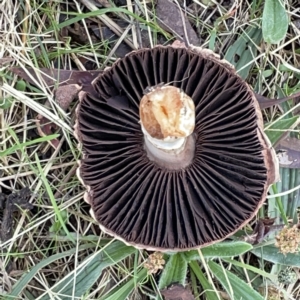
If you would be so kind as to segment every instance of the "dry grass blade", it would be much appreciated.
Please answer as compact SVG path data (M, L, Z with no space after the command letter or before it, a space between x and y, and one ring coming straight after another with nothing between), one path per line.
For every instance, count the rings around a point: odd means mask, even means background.
M20 100L21 101L26 105L38 113L44 116L52 122L56 124L63 129L67 130L67 131L71 132L73 131L71 127L66 123L58 116L54 114L47 109L44 108L44 107L22 93L18 91L9 85L5 83L4 83L2 87L2 90L15 98Z
M99 15L98 18L116 34L120 37L123 33L123 31L121 27L117 24L110 18L106 15ZM85 0L79 0L91 11L95 11L99 9L90 1L86 0ZM135 46L132 41L128 36L124 41L127 45L131 47L131 49L136 49Z

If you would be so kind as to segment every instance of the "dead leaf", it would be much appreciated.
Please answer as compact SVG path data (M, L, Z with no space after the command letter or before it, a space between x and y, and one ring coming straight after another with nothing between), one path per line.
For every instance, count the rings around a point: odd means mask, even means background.
M200 40L191 25L188 19L184 13L180 10L178 6L172 2L168 0L158 0L157 2L156 13L158 20L159 25L165 30L172 33L177 35L177 39L184 41L187 45L191 44L196 46L200 46Z
M165 300L195 300L195 299L191 292L182 285L175 283L177 284L172 284L166 288L160 291L162 295L163 295Z
M56 91L55 94L55 99L59 106L65 111L66 111L72 102L77 96L80 90L81 90L81 86L80 86L76 84L68 84L70 85L59 86ZM45 136L53 134L58 128L56 124L50 121L45 117L39 114L36 119L36 123L38 132L40 136ZM58 139L54 139L50 141L49 140L50 145L54 148L56 149L57 148L59 144L59 140ZM49 106L49 102L46 102L45 106Z
M98 26L94 25L96 26L91 26L91 29L93 33L98 39L102 41L104 40L108 42L111 48L113 48L119 40L119 36L116 35L109 27L103 26ZM125 57L128 53L132 51L132 50L126 43L122 42L121 42L117 48L115 50L114 55L117 57ZM120 27L125 29L128 25L128 23L121 20L120 21L116 21L116 22Z
M66 111L72 102L77 96L79 92L82 88L80 85L76 84L67 84L69 85L60 86L55 92L55 99L56 101L63 110Z
M287 137L279 142L279 143L275 148L277 151L278 160L281 167L299 169L300 167L300 140L296 138Z
M23 68L17 67L8 68L9 70L34 86L36 84L34 80L39 81L38 77L35 72L39 72L41 77L45 84L49 87L55 87L73 84L77 84L81 86L82 90L94 95L95 93L94 89L92 86L91 82L103 72L98 70L94 71L89 71L67 70L63 70L51 68L42 68L38 70L31 68L27 68L27 73ZM33 78L28 75L29 72Z
M10 63L14 61L16 59L9 57L4 57L0 59L0 66L3 66Z
M92 95L97 96L97 94L93 87L92 82L103 71L85 71L63 70L56 69L40 68L40 75L44 82L49 87L56 87L55 95L55 99L58 104L65 112L71 103L77 96L80 90L82 90ZM58 129L57 125L49 120L44 116L39 114L36 118L37 129L40 136L45 136L50 135L57 131ZM27 71L32 75L33 79L21 68L14 67L9 69L17 75L26 81L34 85L35 85L34 79L38 82L38 77L34 69L28 68ZM56 149L59 144L59 139L50 140L49 142L52 147ZM46 101L45 106L50 107L50 103Z
M37 130L40 136L47 136L53 134L58 128L58 126L54 123L50 121L45 117L39 114L38 114L35 121L37 128ZM49 141L50 145L56 150L59 144L59 140L58 139L54 139Z
M96 6L104 7L108 8L112 6L109 2L108 0L96 0ZM98 2L98 6L97 4Z
M276 105L277 105L286 101L298 98L299 96L300 98L300 92L298 92L293 95L289 95L289 96L277 99L271 99L260 95L255 93L256 98L259 103L260 108L263 109Z
M86 28L82 26L81 22L76 22L73 24L68 25L62 28L62 29L59 33L59 35L62 41L66 40L66 38L70 37L72 41L72 42L77 43L81 45L86 45L91 43L91 42L95 44L95 43L99 42L98 38L89 32L86 31L88 30L93 24L95 23L90 20L86 20L86 22L87 30L86 30Z
M259 219L251 235L247 235L244 239L244 241L255 245L260 243L270 234L277 231L281 230L284 226L285 225L274 225L275 219L276 218L267 218L263 219Z

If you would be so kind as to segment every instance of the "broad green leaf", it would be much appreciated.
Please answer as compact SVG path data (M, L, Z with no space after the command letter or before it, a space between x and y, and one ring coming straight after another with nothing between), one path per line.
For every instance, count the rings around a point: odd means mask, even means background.
M206 277L203 273L197 262L193 261L192 260L189 264L190 267L195 274L201 285L207 298L207 300L219 300L218 296L216 294L213 290L213 288L212 286Z
M272 69L266 69L268 70L264 70L262 73L262 76L265 78L267 78L271 76L274 72L274 70Z
M241 35L228 49L226 53L224 58L232 64L235 68L240 76L245 80L248 76L249 72L253 65L257 52L257 45L260 44L262 37L262 33L260 28L256 27L248 27Z
M95 248L95 243L86 243L86 244L78 247L78 250L76 247L70 250L60 253L51 256L43 260L34 266L30 271L26 273L16 282L12 288L12 292L8 295L5 296L5 300L18 298L19 295L22 291L32 279L38 272L41 269L45 267L55 261L74 254L78 251L79 252L83 250L89 249L93 249L94 246Z
M272 145L273 145L280 140L281 136L289 129L292 129L299 123L298 116L297 116L286 119L281 119L277 121L276 121L270 126L266 125L267 129L265 131Z
M232 241L230 242L224 242L215 244L201 249L202 255L203 253L204 258L227 257L237 256L249 251L253 248L251 244L241 241ZM190 250L192 251L188 251L184 252L184 256L187 261L189 262L193 260L198 260L200 259L199 254L197 250Z
M231 299L256 300L264 300L264 299L261 295L242 280L235 275L218 264L212 261L209 261L208 264L209 267L214 276L216 277L225 289L230 296Z
M272 44L278 44L281 40L285 38L287 31L289 22L287 13L285 9L284 4L282 0L265 0L264 8L263 12L262 21L262 27L263 37L266 42Z
M16 82L15 88L19 91L25 91L26 87L26 82L24 80L20 80Z
M12 97L8 97L2 98L1 96L0 101L0 109L4 109L3 110L10 108L13 102L13 98Z
M176 254L170 255L169 259L160 277L159 283L158 285L160 289L162 289L174 282L176 282L180 283L184 285L186 276L187 268L187 262L182 253L178 253Z
M73 297L80 297L86 293L92 286L97 280L101 274L104 268L113 265L135 252L135 248L127 246L123 243L119 241L115 241L109 245L95 255L94 254L87 258L86 261L89 260L86 264L82 263L81 266L64 278L56 285L49 290L48 289L47 295L43 296L40 300L49 300L49 294L59 295L59 299L64 300L70 300L75 298Z
M251 250L252 253L261 258L267 261L269 261L276 264L286 265L291 266L300 267L300 253L289 253L285 255L279 252L279 249L273 245L266 245L266 246L255 248Z
M135 288L137 284L143 281L147 276L147 269L144 268L138 272L136 276L136 278L132 278L124 284L120 286L118 286L111 292L107 295L103 296L100 300L111 300L122 299L126 299Z

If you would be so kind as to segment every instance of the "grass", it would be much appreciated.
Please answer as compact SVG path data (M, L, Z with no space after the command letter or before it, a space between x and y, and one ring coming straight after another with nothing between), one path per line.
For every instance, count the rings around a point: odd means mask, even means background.
M262 245L254 246L234 240L197 251L163 256L167 263L161 273L148 275L143 265L150 253L129 247L103 234L89 214L89 206L82 201L84 190L75 174L80 153L72 133L75 103L66 114L56 105L53 92L44 82L38 71L41 67L85 70L90 64L96 69L104 69L116 60L117 45L122 44L133 50L138 48L140 40L152 46L161 42L168 43L174 41L174 35L166 32L159 26L154 4L149 1L127 0L122 7L117 7L111 2L105 2L107 7L100 10L96 5L97 1L23 1L3 0L0 4L0 49L0 192L9 193L27 186L32 190L33 212L22 211L15 223L13 237L0 245L0 299L157 299L162 296L160 290L170 283L177 281L187 285L197 299L299 299L299 282L284 284L279 282L277 276L282 269L290 267L299 275L300 259L298 254L282 255L274 245L275 234L271 235ZM264 1L209 1L194 0L179 5L194 26L204 48L209 48L220 54L235 65L240 75L251 85L255 92L274 98L299 91L299 72L300 34L298 1L284 1L291 20L288 32L282 41L274 45L267 44L262 38L261 23ZM300 170L281 168L282 181L272 188L266 205L262 208L257 217L275 217L277 224L293 219L294 224L298 222L297 209L299 201ZM299 136L298 119L291 119L299 104L290 101L279 107L273 107L263 112L270 137L274 139L289 129L295 137ZM49 141L54 135L40 137L37 133L36 117L39 113L60 127L58 149L53 149ZM27 83L24 88L22 81L7 70L9 65L16 65L26 69L31 66L37 75L34 86ZM106 39L95 40L91 24L102 24L118 36L117 44L113 44ZM85 43L79 44L62 31L70 26L73 30L78 24ZM16 268L10 275L3 269L9 258L14 260ZM255 219L244 228L251 234L255 223ZM3 58L11 58L10 64L4 64ZM120 25L120 20L126 20L125 26ZM49 100L49 106L45 106L45 99Z

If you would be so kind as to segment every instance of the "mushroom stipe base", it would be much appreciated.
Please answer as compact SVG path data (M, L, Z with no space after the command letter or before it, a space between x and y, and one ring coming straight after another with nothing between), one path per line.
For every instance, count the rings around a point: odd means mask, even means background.
M146 137L144 139L144 148L147 154L148 159L153 162L159 166L168 170L180 170L188 167L192 162L195 156L195 138L193 134L190 134L184 142L182 149L179 153L170 153L171 151L166 152L166 151L157 148L150 143Z
M278 165L275 153L263 131L262 116L255 95L246 83L239 77L231 66L210 51L197 48L189 49L158 46L152 49L144 49L132 52L99 75L92 83L95 91L92 95L82 92L77 110L75 133L81 145L83 154L78 173L87 190L85 199L91 206L92 214L103 230L130 245L149 250L172 251L183 251L206 246L229 237L253 218L265 200L269 186L278 179ZM171 168L163 156L159 161L151 158L151 152L145 148L145 137L141 128L139 112L140 102L147 87L158 85L163 82L180 89L193 100L195 108L195 128L186 143L191 140L193 157L178 168Z

